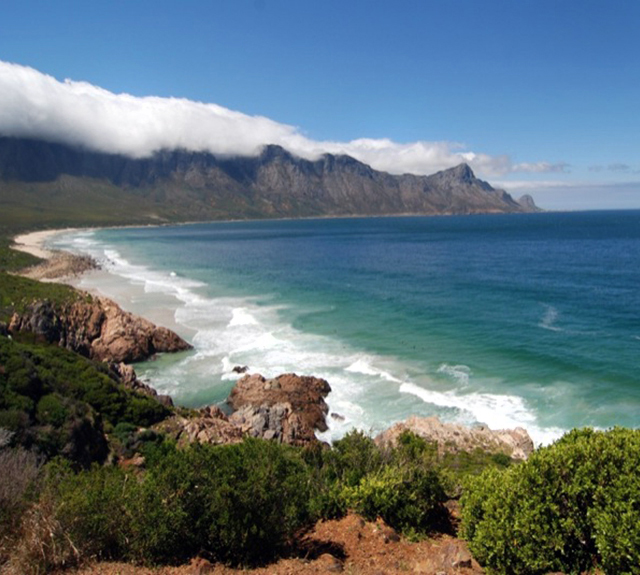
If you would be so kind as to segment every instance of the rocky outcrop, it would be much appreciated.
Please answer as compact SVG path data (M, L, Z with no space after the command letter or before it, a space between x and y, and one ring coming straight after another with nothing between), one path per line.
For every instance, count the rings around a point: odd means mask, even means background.
M477 448L492 453L504 453L514 459L525 460L534 451L534 444L527 431L521 427L510 430L499 430L493 431L485 426L471 428L456 424L442 422L436 417L421 418L413 415L405 421L394 425L380 434L375 439L376 443L382 447L395 445L400 434L406 431L410 431L430 442L436 442L439 452L456 452L465 451L470 452Z
M241 441L245 435L242 430L229 421L228 417L217 406L208 406L198 410L190 417L185 417L177 414L156 425L155 428L171 436L181 445L186 445L194 442L213 444L213 445L237 443Z
M234 411L228 417L218 406L210 406L199 409L189 416L176 415L158 424L156 428L169 434L182 444L197 442L216 444L233 443L241 441L243 437L256 437L294 445L302 445L316 441L315 430L325 431L327 427L325 418L328 410L324 398L330 391L330 385L323 379L293 374L285 374L272 379L266 379L259 374L246 375L236 383L228 399L228 403Z
M14 314L8 328L9 333L28 332L45 341L56 344L95 360L115 363L140 361L150 358L157 353L182 351L192 347L170 329L156 326L147 320L124 311L114 302L105 297L88 297L66 305L55 305L47 300L34 302L23 314Z
M77 277L90 270L99 269L99 265L92 257L85 255L79 255L57 250L50 250L52 256L35 265L20 271L20 275L33 279L46 281L51 280L55 280L59 281L64 278L70 278Z
M258 374L244 376L235 385L227 401L234 411L228 420L240 428L244 434L267 439L273 439L292 444L303 444L315 440L315 430L327 431L326 416L329 409L324 399L331 390L327 380L314 377L285 374L272 379L266 379Z
M122 362L110 365L111 370L116 374L119 380L126 388L141 394L146 395L155 399L159 402L167 407L174 407L172 398L168 395L164 394L159 394L154 388L139 380L133 367Z
M534 200L532 196L528 194L524 194L517 200L520 205L528 212L540 212L544 211L536 205Z

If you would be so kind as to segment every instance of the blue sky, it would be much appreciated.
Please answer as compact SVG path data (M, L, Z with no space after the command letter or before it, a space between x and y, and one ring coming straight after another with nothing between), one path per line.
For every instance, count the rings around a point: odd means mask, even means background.
M99 2L4 0L0 12L0 61L26 66L57 79L85 82L114 94L176 98L209 103L291 127L296 138L314 142L344 143L368 139L354 147L328 148L353 153L377 146L368 141L391 140L395 153L382 146L371 160L375 168L390 169L388 162L397 161L398 171L405 171L401 160L416 151L403 148L422 141L421 153L431 154L431 143L439 152L437 163L419 165L443 167L465 153L479 176L518 195L529 191L544 208L561 209L640 207L640 1L505 0L341 1L330 0L128 1ZM406 171L420 171L416 163L407 163Z

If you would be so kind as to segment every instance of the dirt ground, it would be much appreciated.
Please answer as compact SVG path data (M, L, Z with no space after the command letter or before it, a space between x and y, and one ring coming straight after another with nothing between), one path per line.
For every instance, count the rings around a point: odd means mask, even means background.
M275 563L255 569L235 569L209 562L202 558L196 558L187 565L176 567L146 568L120 563L99 563L86 566L66 573L70 575L240 575L312 575L332 573L344 573L350 575L404 575L408 574L441 575L474 575L485 573L472 558L464 542L449 536L440 536L436 538L413 543L399 537L397 533L382 522L366 522L356 515L350 515L340 520L319 522L314 529L303 539L299 556L282 559Z

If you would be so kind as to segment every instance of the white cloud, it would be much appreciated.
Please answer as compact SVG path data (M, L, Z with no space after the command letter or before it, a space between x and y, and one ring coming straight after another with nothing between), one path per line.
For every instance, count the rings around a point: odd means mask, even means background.
M388 139L357 139L349 142L315 141L305 137L296 127L276 122L263 116L251 116L216 105L176 98L142 97L113 93L85 82L67 80L63 82L31 68L0 61L0 134L7 136L31 137L83 146L96 151L122 154L137 158L146 157L158 150L180 148L222 155L257 155L265 144L277 144L302 157L314 160L324 153L347 154L378 169L394 173L428 174L466 162L479 174L486 177L518 172L556 172L565 170L566 164L551 164L546 162L514 164L507 155L496 156L465 150L461 144L447 141L398 143Z

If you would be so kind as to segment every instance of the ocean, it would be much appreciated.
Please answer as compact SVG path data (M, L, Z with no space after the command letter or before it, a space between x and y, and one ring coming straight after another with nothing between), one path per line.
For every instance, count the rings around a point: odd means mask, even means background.
M224 401L238 376L232 369L238 365L268 377L291 371L325 378L331 384L329 429L321 438L337 439L354 427L373 434L411 415L437 416L446 421L487 425L493 429L524 426L539 445L549 443L573 427L640 426L640 210L479 216L358 218L206 223L175 226L76 231L55 236L48 245L94 256L104 268L80 278L78 287L100 290L128 309L174 329L192 343L195 350L135 365L137 373L162 393L170 393L177 403L195 407Z

